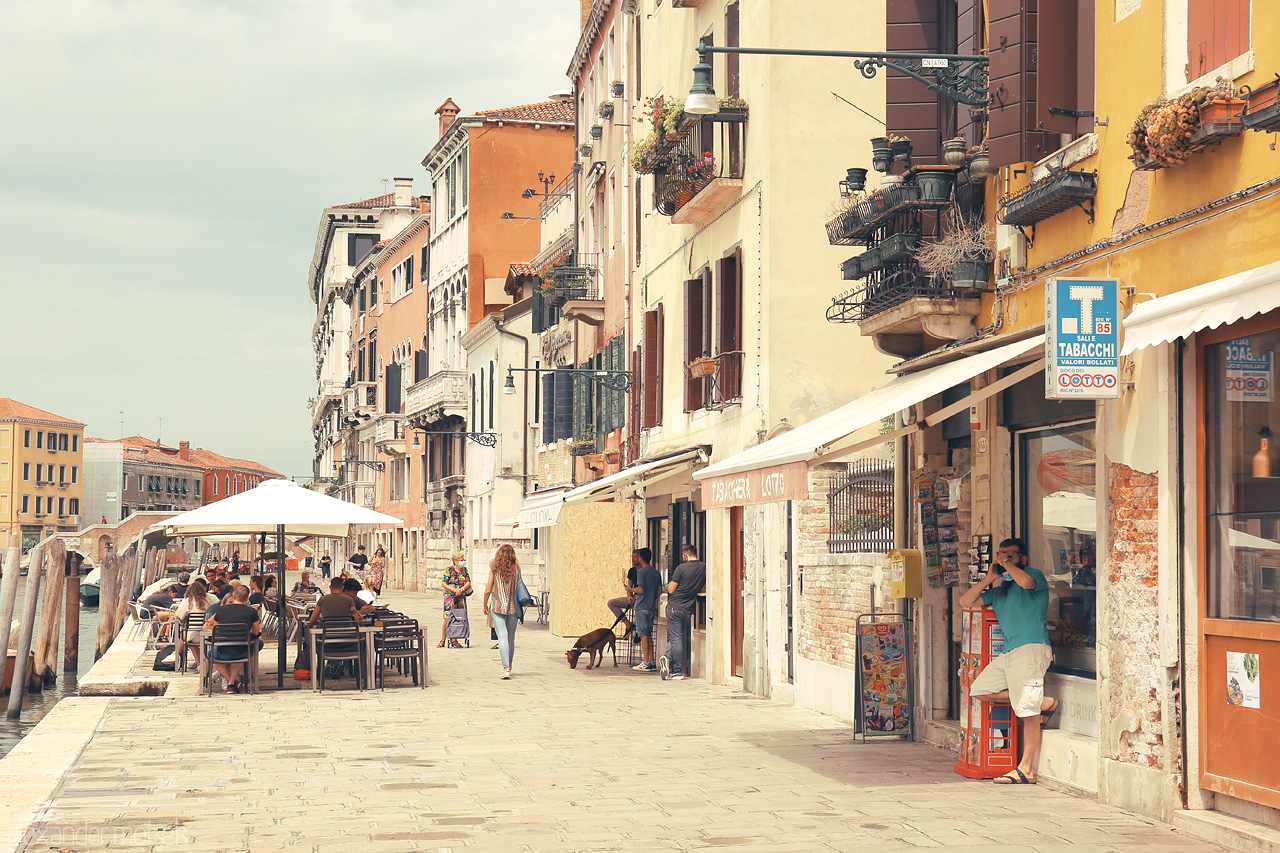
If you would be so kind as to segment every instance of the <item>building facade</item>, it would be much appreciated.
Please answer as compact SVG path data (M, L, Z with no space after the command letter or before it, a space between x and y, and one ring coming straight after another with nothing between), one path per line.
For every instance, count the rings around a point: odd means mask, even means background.
M9 398L0 398L0 550L18 546L24 554L50 534L78 531L81 517L83 454L83 424Z

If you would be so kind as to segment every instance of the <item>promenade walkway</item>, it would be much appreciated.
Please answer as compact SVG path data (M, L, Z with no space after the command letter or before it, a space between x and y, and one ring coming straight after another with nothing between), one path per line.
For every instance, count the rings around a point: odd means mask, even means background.
M563 653L568 644L536 625L519 630L513 679L502 682L496 654L479 619L472 649L430 651L430 689L400 688L383 692L311 691L201 697L179 688L164 697L71 700L106 706L97 730L16 848L25 851L380 851L550 851L739 849L786 851L890 851L959 846L976 851L1218 851L1153 821L1038 786L1002 789L961 778L951 771L952 755L923 744L856 743L849 727L830 718L693 680L666 683L628 668L568 669ZM429 635L439 636L439 596L392 592L391 605L429 620Z

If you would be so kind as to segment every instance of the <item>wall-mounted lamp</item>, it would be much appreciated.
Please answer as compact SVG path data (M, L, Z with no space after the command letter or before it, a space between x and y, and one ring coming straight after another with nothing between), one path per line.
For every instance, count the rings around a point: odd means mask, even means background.
M541 217L533 216L534 217L526 216L517 216L509 212L505 212L501 214L501 219L506 220L537 220Z

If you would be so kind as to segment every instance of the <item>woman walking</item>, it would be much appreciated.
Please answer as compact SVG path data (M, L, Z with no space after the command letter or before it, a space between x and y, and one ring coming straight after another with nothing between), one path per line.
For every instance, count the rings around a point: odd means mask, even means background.
M514 648L514 637L518 620L517 613L516 589L520 573L512 545L504 544L499 547L491 564L489 577L484 596L485 613L491 615L497 636L503 670L501 678L506 680L510 677Z
M454 609L466 609L466 599L472 592L471 580L464 564L465 555L459 552L452 554L452 562L446 569L442 582L442 586L445 592L443 604L444 610L444 621L442 625L442 637L438 647L445 647L449 619ZM460 645L456 639L450 645L459 649Z
M380 546L376 549L374 557L370 560L366 574L366 581L365 585L377 595L381 594L386 567L386 553L384 547Z

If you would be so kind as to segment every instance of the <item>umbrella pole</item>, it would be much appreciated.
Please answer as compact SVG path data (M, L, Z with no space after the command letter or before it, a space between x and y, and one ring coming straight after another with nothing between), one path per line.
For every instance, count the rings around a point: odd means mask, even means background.
M287 659L286 638L285 631L286 619L285 566L285 525L277 525L277 583L278 587L277 604L278 688L282 689L284 684L284 673Z

